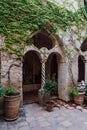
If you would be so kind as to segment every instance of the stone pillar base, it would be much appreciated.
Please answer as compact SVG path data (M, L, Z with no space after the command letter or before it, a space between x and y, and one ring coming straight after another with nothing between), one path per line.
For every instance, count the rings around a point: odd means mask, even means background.
M47 102L50 100L50 93L46 92L45 93L43 89L39 89L38 94L39 104L40 106L44 106L46 103Z

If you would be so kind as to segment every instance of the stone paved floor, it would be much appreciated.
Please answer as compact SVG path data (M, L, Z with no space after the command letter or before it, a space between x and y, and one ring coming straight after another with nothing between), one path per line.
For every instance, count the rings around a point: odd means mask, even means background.
M76 109L72 110L66 109L65 107L61 107L60 109L55 107L53 111L52 112L48 112L46 111L41 107L37 104L31 104L29 105L24 105L23 110L21 109L19 116L19 117L16 121L8 122L4 121L1 117L0 120L0 130L87 130L87 109L83 109L82 111Z

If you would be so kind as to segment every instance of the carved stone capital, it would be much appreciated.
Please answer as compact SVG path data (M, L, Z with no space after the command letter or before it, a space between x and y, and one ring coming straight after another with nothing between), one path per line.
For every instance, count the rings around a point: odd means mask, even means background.
M42 58L42 62L43 61L47 60L49 52L47 48L45 47L44 47L40 49L40 53Z

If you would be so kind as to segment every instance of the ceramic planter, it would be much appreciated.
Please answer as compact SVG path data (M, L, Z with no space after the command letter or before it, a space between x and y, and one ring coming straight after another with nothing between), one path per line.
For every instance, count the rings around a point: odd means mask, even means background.
M53 102L49 102L51 101L48 102L45 104L46 108L46 110L50 112L53 111Z
M4 119L8 121L12 121L17 119L18 117L19 108L20 104L20 95L18 92L16 95L10 96L4 95Z
M79 105L82 105L84 101L84 98L85 92L79 92L79 93L76 97L74 94L74 102Z

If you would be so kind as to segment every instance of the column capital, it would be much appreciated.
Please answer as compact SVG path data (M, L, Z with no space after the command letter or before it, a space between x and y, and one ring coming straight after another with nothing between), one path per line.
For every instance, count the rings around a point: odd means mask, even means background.
M47 59L41 59L40 62L42 63L46 63L47 61Z

